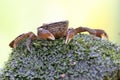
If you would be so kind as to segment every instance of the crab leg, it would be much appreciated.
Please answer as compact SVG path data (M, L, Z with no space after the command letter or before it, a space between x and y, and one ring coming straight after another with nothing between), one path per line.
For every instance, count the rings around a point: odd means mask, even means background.
M31 41L35 40L36 38L37 40L37 36L33 33L30 33L28 38L26 42L26 46L28 50L28 51L32 53L31 48L30 50L30 45Z
M67 44L73 39L74 35L77 35L75 34L83 32L88 31L88 28L87 27L79 27L75 29L72 28L67 31L66 39L65 43Z
M10 47L12 48L16 48L16 45L18 44L14 44L20 42L18 40L21 40L23 38L24 34L23 34L19 35L19 36L14 39L16 40L11 41L9 44ZM18 38L19 38L20 39L18 39Z
M100 38L105 37L107 39L109 39L107 34L104 30L100 29L94 29L96 32L95 36L100 37Z
M49 32L49 31L42 28L38 28L38 34L37 35L39 36L37 36L32 32L24 33L15 38L14 40L10 42L9 46L12 48L16 48L20 41L25 40L23 39L28 38L26 42L26 46L28 50L28 51L32 52L30 48L31 47L29 47L31 42L36 39L41 39L39 38L44 39L56 40L55 39L55 38L52 33Z
M18 43L24 39L29 37L29 35L33 32L27 32L29 33L24 33L15 38L14 40L10 42L9 46L12 48L16 48Z
M75 34L75 30L72 28L67 31L67 32L65 44L68 44L73 38Z
M87 32L90 32L88 33L97 37L101 37L99 38L106 37L104 38L108 39L108 35L107 34L104 30L100 29L92 29L85 27L83 28L85 28Z
M107 34L104 30L100 29L92 29L85 27L79 27L75 29L73 29L73 28L68 30L65 43L67 44L71 41L75 34L76 35L78 33L84 32L88 32L88 33L97 37L98 37L102 38L103 36L107 38L108 40L108 35Z

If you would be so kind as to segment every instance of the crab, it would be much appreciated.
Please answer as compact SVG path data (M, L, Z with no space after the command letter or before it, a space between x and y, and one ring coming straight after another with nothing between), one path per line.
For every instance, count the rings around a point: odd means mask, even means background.
M74 35L78 34L76 33L87 32L92 35L102 38L103 34L106 38L108 38L107 34L104 30L98 29L91 29L87 27L81 27L81 26L77 28L74 28L76 29L70 28L68 30L68 24L69 22L67 20L65 21L54 22L49 24L44 24L41 26L37 28L37 35L36 35L32 32L24 33L15 38L14 40L10 42L9 46L12 48L16 48L19 43L26 38L27 38L26 42L26 46L28 50L28 51L32 52L32 51L29 46L30 46L30 43L34 40L40 39L47 40L54 40L58 38L65 37L66 37L65 43L67 44L73 39Z

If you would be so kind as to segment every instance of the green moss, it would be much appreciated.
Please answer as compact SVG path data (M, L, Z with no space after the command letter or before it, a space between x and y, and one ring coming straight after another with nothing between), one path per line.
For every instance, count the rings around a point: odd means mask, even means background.
M89 35L79 34L80 35L76 35L72 41L67 45L63 42L65 42L65 38L56 39L55 41L39 40L33 41L30 46L33 52L34 53L31 53L27 50L25 45L25 41L22 41L16 49L13 49L8 61L5 66L6 67L2 70L1 79L4 80L104 80L116 80L119 78L120 80L120 46L117 45L106 40L103 40L99 38L94 38Z

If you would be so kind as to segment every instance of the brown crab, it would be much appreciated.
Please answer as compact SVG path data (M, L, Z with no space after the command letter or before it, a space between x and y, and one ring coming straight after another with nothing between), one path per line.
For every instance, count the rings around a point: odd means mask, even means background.
M12 42L10 42L9 46L12 48L16 48L20 41L21 41L26 38L27 38L26 44L28 51L32 52L29 46L31 42L32 41L37 39L41 39L48 40L46 39L55 40L55 38L67 37L66 38L66 39L65 43L68 44L74 36L75 35L78 33L84 32L88 31L86 32L90 32L88 33L91 34L101 38L104 33L104 35L107 39L108 37L105 31L100 29L92 29L85 27L79 27L75 29L72 28L68 29L68 21L59 21L61 22L56 22L48 24L44 24L41 26L37 28L37 36L32 32L24 33L15 38Z

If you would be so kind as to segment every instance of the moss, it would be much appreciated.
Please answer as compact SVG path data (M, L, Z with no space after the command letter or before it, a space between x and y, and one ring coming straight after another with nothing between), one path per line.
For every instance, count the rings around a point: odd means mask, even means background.
M80 35L76 35L72 41L67 45L63 42L65 42L65 38L56 39L55 41L39 40L33 41L30 46L33 52L34 53L30 53L26 48L25 44L25 40L20 43L16 49L12 49L12 53L10 54L9 59L6 64L3 70L2 69L1 80L116 80L120 79L120 46L117 45L106 40L101 39L96 37L97 38L94 38L89 35L79 34Z

